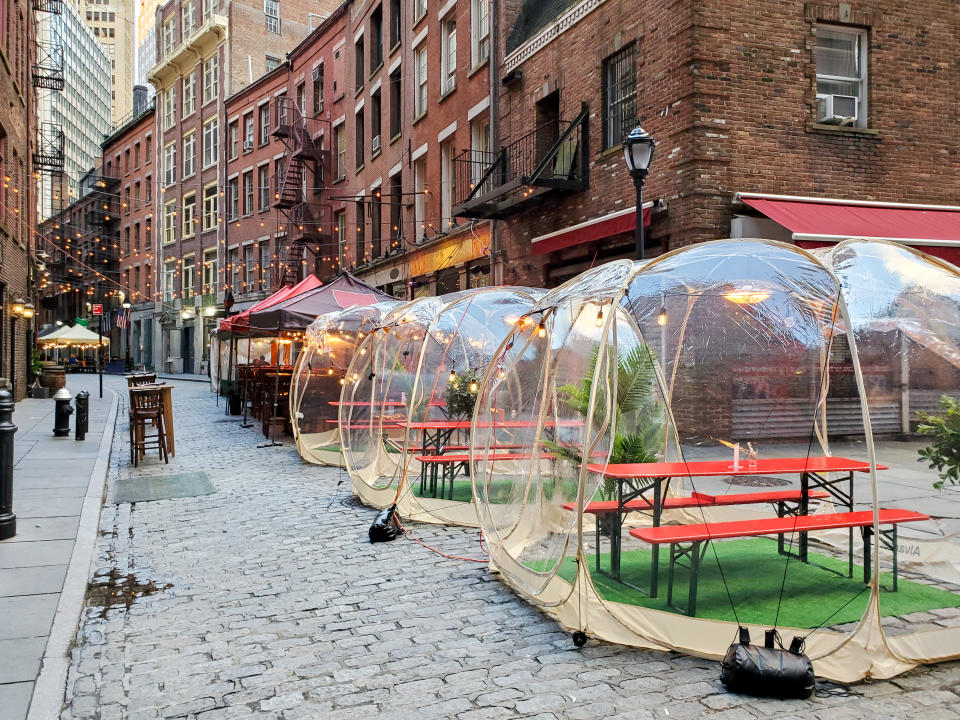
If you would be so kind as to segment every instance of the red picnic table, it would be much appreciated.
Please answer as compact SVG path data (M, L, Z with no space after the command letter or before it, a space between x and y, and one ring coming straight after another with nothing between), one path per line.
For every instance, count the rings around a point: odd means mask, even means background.
M610 464L587 464L587 471L617 480L616 513L611 531L610 576L623 583L620 574L621 535L623 513L632 509L630 505L639 501L652 511L654 528L659 526L663 510L668 508L667 490L672 477L719 477L757 475L801 475L801 491L795 497L798 505L795 515L808 515L809 499L831 497L849 511L853 510L853 478L855 472L870 472L870 463L841 457L811 456L800 458L771 458L749 462L741 461L735 469L731 460ZM659 545L654 545L652 551L650 597L658 597ZM786 508L786 498L765 498L771 493L749 493L753 500L744 498L741 502L777 502L779 516L789 512ZM801 533L797 553L802 562L807 562L808 542L807 533ZM853 528L850 529L849 576L853 575ZM707 496L713 502L695 502L693 506L709 506L724 496ZM837 473L838 477L829 480L826 473ZM877 464L877 470L886 470L886 466ZM781 537L779 548L782 552L783 542ZM653 498L646 497L652 490Z

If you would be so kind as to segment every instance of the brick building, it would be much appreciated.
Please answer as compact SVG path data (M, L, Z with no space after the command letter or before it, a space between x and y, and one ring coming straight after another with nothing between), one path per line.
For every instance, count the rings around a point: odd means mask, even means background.
M111 355L130 360L136 365L153 366L152 347L153 330L155 250L154 239L154 200L152 190L157 175L154 145L155 129L155 108L151 102L104 141L103 148L104 175L116 178L117 216L115 241L118 260L118 287L117 304L130 303L130 323L128 328L113 331Z
M17 299L34 300L35 266L31 258L33 250L32 227L36 212L35 186L32 177L32 156L36 149L35 132L36 97L32 72L35 56L35 27L31 5L26 3L4 3L2 8L5 30L0 39L0 49L3 59L0 69L0 95L5 99L0 114L0 161L3 183L0 193L0 378L1 385L11 385L16 400L26 395L29 358L33 335L33 322L16 314L13 304Z
M330 206L324 197L330 166L331 119L340 103L343 71L344 6L338 8L292 51L281 66L227 99L226 225L225 230L226 258L224 283L236 299L235 310L245 309L282 283L294 283L313 271L329 278L333 271L331 256L335 256Z
M156 156L161 167L156 204L160 234L155 292L158 309L153 324L154 361L158 368L175 372L201 372L208 350L208 336L223 301L225 236L221 206L225 177L222 147L226 120L224 99L282 63L284 54L307 35L311 20L329 6L298 0L285 1L281 20L279 0L224 2L212 0L169 1L157 9L157 63L147 76L157 91Z
M498 218L494 247L504 283L552 286L597 263L633 255L636 195L622 157L621 140L638 123L659 141L644 198L655 203L649 221L648 255L696 242L730 236L763 236L809 243L834 241L849 234L870 234L871 224L888 226L881 235L908 240L956 261L960 233L925 245L925 229L863 223L861 216L890 209L855 201L883 201L908 212L929 212L906 204L955 204L960 184L956 172L960 127L951 121L958 83L958 37L949 2L908 5L886 1L845 3L756 3L740 7L720 2L647 4L642 14L623 0L542 3L529 0L501 4L495 146L502 149L488 158L463 156L457 171L468 177L491 171L477 192L462 182L458 186L458 212L470 218ZM833 237L823 219L826 206L832 219L861 217ZM809 204L794 196L833 200Z
M454 0L434 5L421 0L385 0L350 6L346 38L347 58L343 114L334 119L334 176L331 186L335 230L345 266L369 283L401 297L437 294L489 284L489 223L466 221L452 212L456 183L454 158L465 150L480 152L489 150L489 97L490 3L486 0Z

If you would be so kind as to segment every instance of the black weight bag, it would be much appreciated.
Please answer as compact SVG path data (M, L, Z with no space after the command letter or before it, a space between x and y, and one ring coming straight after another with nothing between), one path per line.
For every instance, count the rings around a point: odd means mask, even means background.
M749 630L741 627L739 631L740 641L730 646L722 662L721 680L725 688L730 692L755 696L782 698L809 698L815 689L815 676L811 661L802 653L803 641L801 637L795 637L789 650L774 647L775 630L767 630L764 648L750 644Z
M396 503L389 508L385 509L378 514L375 520L369 529L369 538L371 543L391 541L396 538L401 532L395 515L396 511Z

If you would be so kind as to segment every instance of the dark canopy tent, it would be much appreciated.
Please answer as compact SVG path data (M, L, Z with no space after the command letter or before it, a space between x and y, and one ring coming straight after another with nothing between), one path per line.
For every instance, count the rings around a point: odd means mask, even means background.
M372 287L355 277L347 273L326 284L282 301L262 310L251 312L249 316L249 329L252 334L278 334L282 332L303 332L318 316L353 306L366 306L395 298Z

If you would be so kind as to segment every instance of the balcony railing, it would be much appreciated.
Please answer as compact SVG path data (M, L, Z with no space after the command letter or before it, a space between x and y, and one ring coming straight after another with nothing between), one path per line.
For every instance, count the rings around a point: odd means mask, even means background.
M496 152L465 150L454 159L457 191L453 215L482 218L493 217L504 217L519 210L546 192L553 191L573 192L588 189L588 153L589 141L588 108L584 103L577 117L571 121L559 121L542 125Z

